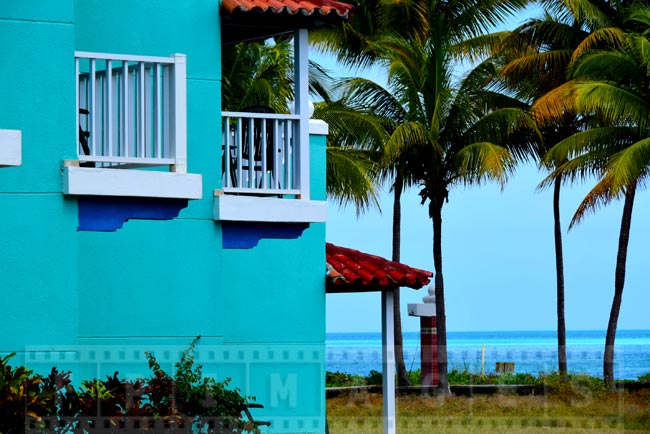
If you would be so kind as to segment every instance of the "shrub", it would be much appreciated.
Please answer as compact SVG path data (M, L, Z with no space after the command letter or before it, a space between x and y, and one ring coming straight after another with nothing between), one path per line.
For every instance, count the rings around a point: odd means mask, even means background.
M342 387L359 386L367 385L365 377L358 375L339 372L337 371L333 372L327 371L326 374L326 387Z
M220 382L203 376L201 365L194 365L194 349L200 337L193 341L176 364L176 372L173 377L163 371L153 355L146 352L152 374L151 378L134 380L120 379L117 372L103 380L96 379L82 382L80 389L75 389L70 383L70 373L59 373L55 367L48 376L44 377L23 367L12 368L8 362L16 353L0 359L0 433L9 434L66 432L91 433L97 416L106 417L102 433L168 433L239 434L244 432L259 433L258 427L242 419L241 412L248 400L254 398L241 396L239 389L229 389L230 378Z
M638 376L637 381L640 382L646 383L650 383L650 372Z

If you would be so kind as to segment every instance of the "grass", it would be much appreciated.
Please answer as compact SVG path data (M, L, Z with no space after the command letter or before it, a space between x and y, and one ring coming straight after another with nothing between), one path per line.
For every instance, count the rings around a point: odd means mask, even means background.
M545 396L527 396L503 395L465 397L415 396L400 396L397 400L397 430L400 434L459 433L513 434L552 433L586 433L593 434L608 433L650 433L650 391L646 390L634 393L601 391L595 393L568 385L564 390L552 390ZM331 434L381 434L383 425L381 394L359 392L327 400L327 414Z

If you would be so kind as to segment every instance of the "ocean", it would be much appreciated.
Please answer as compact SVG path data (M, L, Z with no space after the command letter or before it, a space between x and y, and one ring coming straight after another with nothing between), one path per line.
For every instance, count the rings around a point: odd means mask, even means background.
M515 362L515 373L530 373L536 375L540 373L557 371L557 340L555 331L502 331L498 332L447 332L449 368L481 373L481 348L485 345L485 373L494 373L496 362ZM367 375L371 370L381 371L381 333L328 333L326 339L327 354L326 359L327 370L363 375ZM618 330L615 349L615 378L620 379L634 379L643 374L650 373L650 330ZM605 331L567 331L567 356L569 373L583 373L601 377L605 336ZM420 369L419 332L405 332L404 337L404 357L407 370Z

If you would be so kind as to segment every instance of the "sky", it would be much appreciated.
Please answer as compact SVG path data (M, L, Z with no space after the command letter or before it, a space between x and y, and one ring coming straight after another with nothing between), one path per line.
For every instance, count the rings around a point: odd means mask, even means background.
M451 189L448 202L443 208L442 249L448 331L555 330L557 326L555 261L553 228L552 189L540 191L536 187L547 174L532 164L519 168L503 190L496 184ZM568 330L606 330L614 291L614 273L623 201L617 201L587 217L569 232L569 222L580 201L595 183L593 179L580 184L564 186L561 195L561 214L564 248L566 326ZM628 251L626 281L618 325L619 329L650 329L647 250L650 240L650 198L646 190L637 190ZM386 187L380 197L381 211L372 210L358 217L353 206L341 208L333 201L328 202L327 241L340 246L356 249L391 259L392 195ZM432 225L425 206L420 205L417 187L405 192L402 201L401 263L434 272L432 252ZM379 332L381 328L380 293L360 294L327 294L327 332ZM407 303L421 303L428 289L414 290L407 288L401 290L403 331L419 331L419 319L407 315ZM337 76L351 75L328 57L315 53L310 56L325 66ZM381 82L381 75L375 71L360 73Z

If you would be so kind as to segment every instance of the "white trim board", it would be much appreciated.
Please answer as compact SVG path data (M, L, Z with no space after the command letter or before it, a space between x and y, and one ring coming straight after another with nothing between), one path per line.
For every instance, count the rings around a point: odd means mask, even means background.
M202 176L198 174L188 174L173 172L163 172L143 170L97 168L75 167L71 166L63 168L63 194L75 195L117 196L198 199L202 199Z
M20 166L22 163L22 134L21 130L16 130L0 129L0 166Z
M214 220L261 222L296 223L302 223L325 222L327 215L327 201L322 201L291 199L287 199L272 197L240 196L221 194L214 197Z

